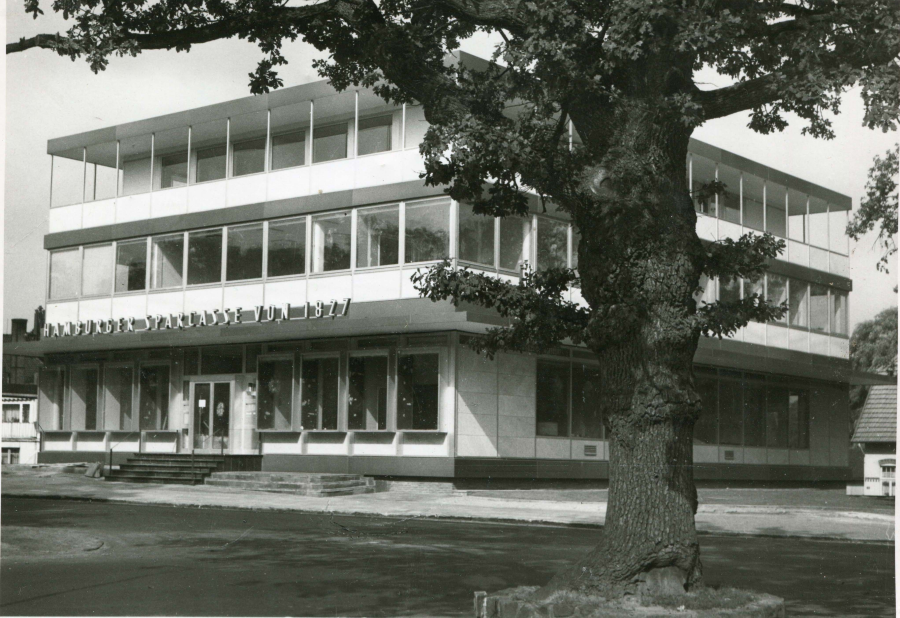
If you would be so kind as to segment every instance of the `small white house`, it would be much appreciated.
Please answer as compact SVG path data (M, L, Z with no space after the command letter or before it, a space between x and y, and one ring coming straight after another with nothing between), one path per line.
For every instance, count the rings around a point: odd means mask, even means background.
M894 496L896 477L897 401L897 384L892 385L875 385L871 387L856 427L852 442L860 445L864 454L864 495L875 496Z
M36 426L37 415L36 396L18 395L10 395L4 394L2 398L2 464L32 464L37 463L37 455L40 443L39 436Z

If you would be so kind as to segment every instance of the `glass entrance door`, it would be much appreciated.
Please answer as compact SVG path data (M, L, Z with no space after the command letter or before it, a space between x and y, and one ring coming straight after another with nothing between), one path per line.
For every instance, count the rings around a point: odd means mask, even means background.
M193 387L193 445L195 449L227 450L229 446L230 410L232 399L232 384L228 382L194 382Z

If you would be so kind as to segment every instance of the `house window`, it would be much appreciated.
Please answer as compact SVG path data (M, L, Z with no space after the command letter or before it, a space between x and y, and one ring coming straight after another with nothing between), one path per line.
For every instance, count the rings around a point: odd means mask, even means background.
M306 217L301 218L285 220L268 223L268 255L267 276L272 277L303 274L305 270L306 226Z
M385 355L370 356L350 356L349 364L348 430L383 430L387 428L388 359Z
M147 239L135 241L118 242L116 252L115 279L115 292L121 292L138 291L146 289Z
M770 273L766 275L766 298L769 304L777 307L784 303L788 300L788 293L787 278L783 276ZM787 315L773 321L784 324L787 320Z
M339 358L334 357L316 359L304 358L302 362L301 379L301 402L302 430L336 430L338 426L339 378Z
M263 223L255 223L249 225L229 227L227 237L227 249L226 280L231 281L253 279L262 277L263 251Z
M18 464L20 460L20 448L16 447L2 447L2 464Z
M160 157L160 189L188 186L188 157L187 152L181 152Z
M95 368L74 368L71 374L70 397L69 409L70 415L70 430L98 430L98 420L99 370Z
M80 250L77 248L54 252L50 253L50 299L52 300L78 297L80 278Z
M789 309L789 322L791 326L807 328L809 324L809 287L808 283L794 279L790 279L790 283L789 290L790 294Z
M133 427L132 412L133 380L133 370L131 366L112 367L108 366L105 369L105 382L104 386L105 394L104 404L106 422L104 428L114 430L128 430Z
M293 381L293 360L289 358L281 359L264 359L259 359L258 376L258 429L275 430L290 430L292 425Z
M538 360L537 365L536 400L536 432L538 436L569 436L568 408L570 381L570 367L568 363L563 363Z
M396 265L399 261L399 205L360 209L357 216L357 255L356 266L360 268L391 265Z
M139 372L139 430L164 430L168 428L169 393L169 367L166 365L142 366Z
M159 289L181 287L183 280L184 234L175 235L153 238L152 244L151 260L152 264L151 277L151 289Z
M265 156L266 140L264 136L256 139L235 143L232 146L232 176L239 176L263 172L265 168Z
M199 183L217 180L224 179L226 175L226 147L223 143L223 145L211 147L196 151L196 182Z
M85 247L83 253L82 280L82 295L87 296L109 295L112 285L112 244L105 245Z
M351 212L334 213L312 217L312 272L316 273L338 270L349 269L351 257Z
M791 390L789 396L788 418L789 438L789 447L796 449L809 449L809 395L808 391L802 390Z
M2 404L2 422L7 423L18 423L22 422L21 407L19 404Z
M500 243L499 268L507 270L518 271L523 263L527 260L527 241L531 227L529 218L512 216L501 218L499 223L500 229Z
M391 150L392 116L388 115L379 117L360 119L358 125L358 138L357 154L360 156Z
M829 328L829 315L828 298L829 292L827 287L817 284L810 284L809 293L809 317L811 330L823 333L827 333Z
M567 257L568 253L568 223L546 218L538 219L537 234L537 268L541 269L560 268L566 268L568 263Z
M313 163L318 163L347 158L347 145L348 129L347 122L333 125L322 127L315 127L313 135Z
M411 263L444 259L449 257L450 251L449 243L450 239L450 201L436 201L407 204L405 210L405 263Z
M222 252L222 229L214 229L194 232L190 232L188 236L188 264L187 281L188 285L197 285L221 282Z
M398 355L398 376L397 429L436 430L438 426L439 404L439 353L405 353Z
M701 400L701 413L694 426L694 444L705 445L716 445L718 441L718 382L714 370L711 372L696 370L695 387Z
M602 439L604 435L604 428L600 404L602 400L601 391L600 370L598 366L580 363L574 363L572 369L572 436L576 438L587 438Z
M276 170L305 165L306 142L305 131L302 130L275 136L272 139L271 169Z
M494 266L494 240L495 218L474 213L473 208L469 205L461 204L459 208L459 259L487 266Z

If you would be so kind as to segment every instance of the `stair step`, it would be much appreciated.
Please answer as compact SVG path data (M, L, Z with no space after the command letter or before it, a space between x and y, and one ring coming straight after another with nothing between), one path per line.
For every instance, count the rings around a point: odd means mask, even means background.
M120 464L120 469L131 469L136 471L145 469L156 470L184 470L189 471L193 469L199 472L206 472L210 473L216 471L216 466L208 463L197 463L193 466L189 463L175 463L167 462L163 463L139 462L135 462L129 461L128 463Z
M111 470L109 476L114 476L122 478L166 477L179 478L196 478L201 481L206 475L198 471L192 473L189 471L167 470L141 470L133 471L132 470Z
M117 474L111 473L106 476L106 481L115 481L133 483L169 484L178 484L191 485L200 484L202 481L189 478L177 477L166 477L162 476L156 477L128 477L120 478Z
M361 480L365 478L359 475L347 474L334 474L263 472L216 472L214 477L225 479L240 480L288 482L323 482Z
M310 488L307 484L297 483L259 482L224 479L216 479L211 477L204 482L208 486L233 488L254 491L277 493L288 493L297 495L318 496L331 496L352 495L366 493L374 493L374 486L360 484L335 488Z
M169 456L154 457L135 455L127 458L134 461L153 463L159 462L180 463L190 462L192 460L190 456L183 457ZM220 464L224 462L222 458L210 456L196 456L192 459L196 463L200 462L216 464Z

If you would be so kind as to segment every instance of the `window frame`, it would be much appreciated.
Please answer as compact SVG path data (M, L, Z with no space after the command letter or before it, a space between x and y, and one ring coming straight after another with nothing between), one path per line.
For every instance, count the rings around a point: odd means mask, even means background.
M139 374L137 369L138 363L131 361L115 361L111 362L104 362L102 370L103 416L103 423L105 427L107 412L106 399L108 391L109 381L107 378L107 371L119 369L131 369L131 427L125 427L118 429L110 429L105 431L136 431L135 423L139 421L137 414L139 411L139 401L136 397L138 390L137 382L139 379ZM120 413L120 423L121 421L121 411Z
M287 130L276 133L272 133L269 138L269 158L267 171L274 172L310 166L312 157L310 150L311 141L309 137L311 127L299 127L301 128ZM274 167L275 148L275 139L286 136L294 135L299 133L303 133L303 163L299 165L280 167Z
M266 221L252 221L231 225L223 226L223 245L224 251L222 284L226 286L265 280L267 268L267 257L268 249L267 245L268 235L268 226ZM231 233L233 229L250 228L259 226L261 233L260 275L256 277L237 279L228 279L228 252Z
M66 376L65 397L65 411L62 425L64 431L81 432L91 432L106 431L102 429L85 429L87 428L76 429L72 427L73 379L75 372L79 371L96 370L97 374L97 395L95 417L95 426L102 425L101 421L105 416L105 400L104 402L105 388L102 367L100 362L90 362L86 363L74 363L67 366Z
M447 258L451 260L457 259L458 234L456 228L458 224L458 218L455 211L458 206L458 202L447 197L434 197L421 199L401 201L401 231L400 268L409 268L438 262L443 258L436 258L419 261L407 261L408 252L407 239L407 210L410 206L414 208L431 203L438 204L444 203L448 205L448 235Z
M300 215L267 220L264 221L264 246L263 269L263 281L273 280L276 281L306 278L310 275L311 261L311 215ZM291 221L300 221L301 219L304 223L304 268L303 272L283 275L269 275L270 239L270 225L273 223L279 223Z
M302 421L299 410L302 401L299 396L301 385L298 379L298 367L300 363L300 357L290 352L276 352L270 353L264 352L257 355L257 366L256 371L251 373L256 375L256 386L257 416L256 431L267 433L295 433L299 431L297 423ZM291 405L290 426L286 429L259 429L259 403L261 388L259 373L260 364L270 361L290 361L292 369L291 374L291 394L290 399ZM244 369L246 369L247 353L244 349Z
M184 259L183 274L183 287L186 289L201 289L209 287L224 286L225 282L227 254L227 226L215 226L188 230L184 232L185 236L183 254ZM221 240L219 277L218 281L202 283L189 284L190 252L190 238L191 234L201 234L213 231L219 231Z
M536 376L535 385L535 435L537 439L571 440L575 439L584 440L587 438L573 438L571 429L572 425L572 388L573 360L571 356L566 357L547 355L538 355L536 359L536 373L537 371L537 363L544 362L566 367L568 372L566 407L566 435L541 435L538 430L537 403L538 400L537 393L538 384Z
M115 242L114 252L113 289L113 296L121 296L145 294L150 291L151 259L151 237L149 236L140 239L134 239L120 240ZM131 290L117 291L116 267L118 266L118 253L120 245L137 245L142 239L145 246L144 264L145 268L144 287L139 290Z
M295 431L325 433L346 432L346 416L345 409L346 405L345 386L346 380L341 362L343 354L339 351L323 352L304 353L297 355L299 362L299 371L297 383L299 426ZM316 361L325 359L337 359L338 371L336 425L335 429L325 428L320 428L323 424L324 409L317 410L317 426L313 430L303 426L303 363L307 361Z
M447 412L444 403L445 394L448 387L447 368L447 347L441 346L412 346L408 347L398 346L394 355L393 372L389 361L389 378L393 376L394 387L393 408L393 415L391 415L391 400L389 396L388 430L406 433L447 433L442 427ZM438 409L435 429L402 429L398 427L399 403L399 378L400 356L416 354L438 354L438 390L437 399Z
M188 231L157 235L148 237L148 284L147 291L150 293L185 289L187 280L188 246ZM154 241L169 238L175 238L179 236L182 238L182 248L181 281L180 285L176 285L164 287L153 287L154 279L155 265L153 261L153 253Z
M173 394L176 380L173 378L172 362L168 360L155 360L138 361L135 365L135 369L136 383L133 387L136 392L138 405L133 423L136 427L133 431L137 432L152 431L160 432L163 431L178 431L167 427L171 424L172 415L176 412L177 406L172 406L173 398ZM168 371L168 390L166 398L167 406L166 414L167 428L163 429L141 429L140 408L143 394L141 384L141 371L146 367L166 367Z
M405 217L403 211L405 207L403 201L399 201L351 208L351 266L350 270L355 271L359 270L369 272L381 270L390 270L402 268L405 246ZM360 232L359 215L369 210L387 210L395 207L397 211L398 222L397 241L397 263L373 266L358 266L359 256L359 236ZM326 273L335 271L322 271Z
M80 299L81 295L81 285L83 262L83 246L80 245L76 247L67 247L51 250L48 257L46 269L46 279L47 283L46 294L46 299L47 303ZM52 263L54 254L61 254L68 252L73 252L77 253L77 283L75 294L71 296L65 296L53 297L52 292Z
M375 432L384 433L394 433L396 424L397 398L398 390L397 386L398 378L397 370L399 366L397 360L397 351L390 348L351 350L346 354L346 368L345 372L346 378L346 423L347 431L371 433ZM350 412L350 359L355 358L370 358L373 357L382 357L386 359L386 396L385 429L353 429L349 428ZM440 393L440 364L439 366L439 395Z

